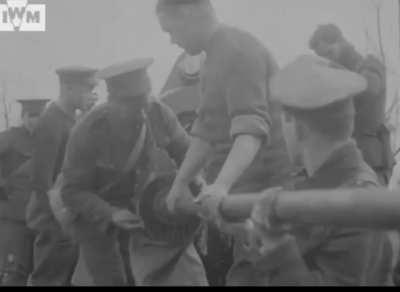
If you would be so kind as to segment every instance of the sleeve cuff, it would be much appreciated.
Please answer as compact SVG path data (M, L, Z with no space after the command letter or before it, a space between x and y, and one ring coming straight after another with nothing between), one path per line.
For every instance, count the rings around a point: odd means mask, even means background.
M261 117L257 115L241 115L243 116L238 116L233 119L231 125L231 136L234 137L245 134L250 135L263 137L267 140L270 134L270 127L268 123Z
M90 222L94 223L98 225L102 228L106 229L112 220L112 216L116 208L104 201L102 199L91 193L79 193L79 196L86 199L81 199L81 200L74 198L73 199L62 195L64 202L69 210L75 214L81 216Z

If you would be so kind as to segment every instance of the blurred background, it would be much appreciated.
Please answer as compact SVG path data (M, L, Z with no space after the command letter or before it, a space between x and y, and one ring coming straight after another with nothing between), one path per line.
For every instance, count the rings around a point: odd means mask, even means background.
M0 130L18 123L20 109L15 99L42 98L55 99L58 90L57 81L54 71L57 67L68 65L88 65L100 68L116 62L127 60L137 57L151 56L155 58L155 63L150 72L154 83L154 93L157 94L164 83L177 57L181 53L180 49L170 44L168 36L161 32L154 10L156 0L29 0L30 4L47 4L47 31L30 33L24 32L0 32ZM400 75L400 0L236 0L213 0L221 19L251 32L261 39L273 53L281 66L294 59L297 55L308 51L308 39L319 24L333 22L340 26L346 36L362 54L373 53L385 61L388 69L388 124L394 136L394 148L400 145L400 107L399 103ZM98 90L104 100L106 93L103 85Z

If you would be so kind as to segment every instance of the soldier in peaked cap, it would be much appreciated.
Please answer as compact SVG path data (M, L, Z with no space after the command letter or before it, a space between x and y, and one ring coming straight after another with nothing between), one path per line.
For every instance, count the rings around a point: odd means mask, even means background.
M381 183L387 185L389 181L395 161L394 159L390 141L390 133L385 124L386 88L386 68L378 58L372 55L364 57L356 51L352 44L346 39L339 28L333 24L320 25L313 35L310 41L310 47L318 55L329 59L343 66L349 70L362 74L368 82L368 87L354 99L356 112L354 137L366 161L374 170L377 173Z
M379 185L377 176L364 160L360 151L352 138L355 112L352 98L367 88L367 82L362 76L344 69L337 69L329 60L307 55L298 58L286 67L273 78L271 84L271 93L274 99L283 106L282 120L287 146L293 160L297 158L304 166L309 176L306 180L296 185L296 190L359 188L375 187ZM357 229L322 227L293 226L289 229L283 228L278 215L280 203L279 191L270 191L254 210L250 245L254 249L249 254L252 263L265 278L257 284L274 285L348 285L352 286L367 285L385 285L389 275L391 262L391 251L386 233Z
M0 285L5 286L25 286L32 268L32 257L33 235L26 225L25 214L25 209L31 193L31 185L30 181L31 173L31 159L33 147L33 140L32 133L37 125L37 121L44 108L48 100L18 100L22 107L22 125L18 127L12 128L0 134L0 191L1 195L0 204Z
M75 125L76 111L86 104L85 99L91 96L93 90L97 83L94 77L96 70L88 67L74 66L61 68L56 71L59 78L60 88L60 94L58 99L50 104L39 120L38 125L34 133L34 146L32 166L33 175L32 180L34 191L27 208L27 218L29 227L35 231L34 258L34 268L30 280L30 286L64 286L69 284L77 258L77 247L72 242L62 231L51 210L47 193L53 186L61 169L65 150L71 128Z
M130 260L132 273L136 284L140 286L175 285L206 285L205 274L199 257L192 244L177 246L159 245L147 236L141 226L135 205L138 187L142 182L145 168L153 160L154 148L158 150L169 163L181 164L189 142L188 138L173 112L167 106L151 97L152 85L146 69L154 62L150 59L137 59L132 61L114 65L102 70L97 74L98 78L105 80L109 93L108 102L96 108L75 128L68 146L62 174L64 179L61 191L61 196L66 208L75 219L70 224L72 233L80 244L81 257L80 262L91 277L91 283L75 282L78 285L115 286L127 285L127 270L124 266L121 251L119 246L121 235L130 237Z

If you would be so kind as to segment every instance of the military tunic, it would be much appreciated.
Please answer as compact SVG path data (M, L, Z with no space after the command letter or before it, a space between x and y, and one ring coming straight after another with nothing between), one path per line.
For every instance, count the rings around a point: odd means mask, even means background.
M0 269L1 284L7 286L25 286L29 275L32 269L32 255L33 235L31 231L27 228L25 218L25 211L31 192L31 175L32 137L31 133L24 127L16 127L4 132L0 134L0 167L1 171L0 180L4 182L0 186L3 192L0 202Z
M254 279L251 283L240 281L244 276L239 269L237 272L239 279L235 284L242 285L250 284L255 285L285 286L289 285L358 286L381 286L387 284L391 267L392 253L387 233L383 232L360 229L351 229L332 227L322 227L296 226L293 233L295 239L282 246L272 254L255 263L255 272L247 277ZM364 161L360 152L356 146L355 142L349 142L348 144L335 151L330 157L317 171L313 176L298 184L296 190L327 189L357 187L355 188L374 187L379 185L376 175Z
M31 276L30 284L36 286L62 286L69 285L72 274L76 263L78 250L74 243L65 235L55 218L50 207L47 193L55 182L57 177L60 172L70 131L75 122L74 117L70 116L63 111L56 103L51 103L41 117L34 133L34 148L32 164L32 170L33 172L32 181L34 193L33 193L27 208L27 214L28 226L34 230L36 234L34 250L34 270Z
M356 70L366 77L368 83L368 89L360 95L355 97L356 116L355 121L355 131L354 136L363 154L366 161L377 173L381 183L387 185L389 181L393 167L395 163L390 141L390 133L385 124L386 104L386 74L384 65L374 56L367 56L361 63Z
M128 158L139 136L143 123L142 106L134 97L113 100L93 110L74 130L68 148L63 170L64 181L61 194L66 207L71 213L71 231L78 240L83 259L94 285L124 285L126 280L116 237L121 231L112 224L112 215L115 210L127 209L135 213L135 187L139 179L139 166L126 174L122 174ZM151 241L142 230L130 233L131 240L130 251L132 273L137 285L206 285L204 272L199 258L192 245L175 247L161 246ZM150 103L148 115L151 121L152 128L162 127L165 131L159 131L160 135L155 141L161 141L159 147L167 150L170 156L179 163L183 160L188 144L187 136L170 109L160 103L154 101ZM141 164L146 164L147 155L146 146ZM109 185L113 186L110 190Z

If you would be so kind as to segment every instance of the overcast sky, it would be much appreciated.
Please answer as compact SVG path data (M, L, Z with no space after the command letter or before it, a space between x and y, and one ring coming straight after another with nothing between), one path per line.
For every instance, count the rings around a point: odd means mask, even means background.
M116 62L144 56L153 56L156 61L151 71L156 94L162 85L180 50L170 44L168 36L162 33L154 13L154 0L31 0L30 3L45 3L47 7L47 31L43 33L0 32L1 55L0 70L0 79L6 81L10 98L35 98L40 97L53 98L57 97L57 80L53 72L58 66L79 64L94 66L100 68ZM335 22L341 27L345 34L361 52L374 51L374 41L366 42L365 27L371 28L371 38L376 38L375 19L370 8L371 0L214 0L220 18L228 23L238 26L255 34L269 47L282 66L300 53L307 52L308 39L318 24L330 22ZM400 67L400 63L397 18L397 0L383 0L383 9L385 49L395 72ZM0 129L3 124L0 118Z

